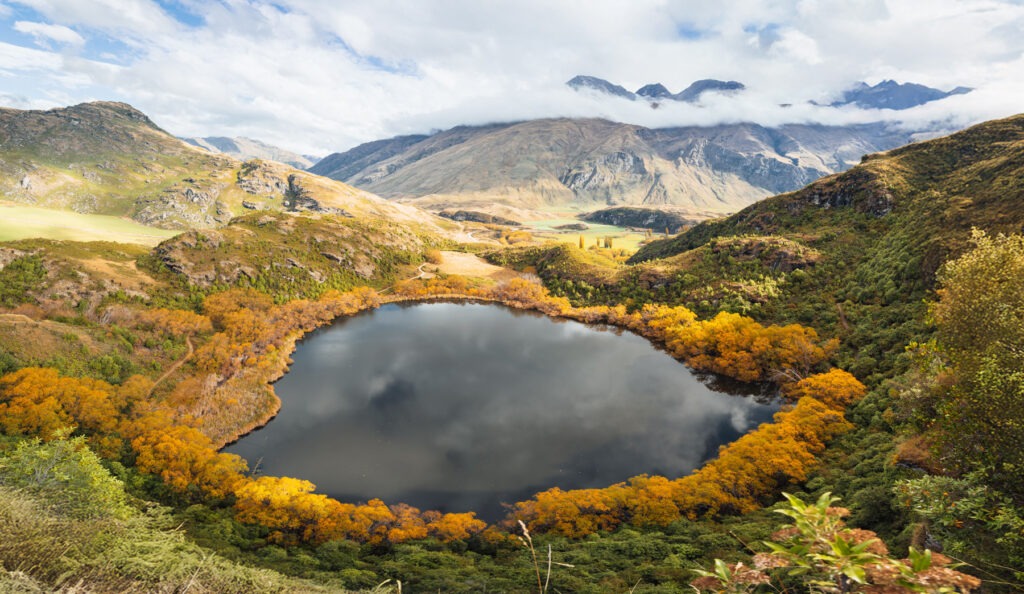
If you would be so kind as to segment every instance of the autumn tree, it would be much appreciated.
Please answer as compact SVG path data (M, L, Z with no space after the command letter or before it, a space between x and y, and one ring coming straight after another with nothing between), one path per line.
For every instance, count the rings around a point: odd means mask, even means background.
M217 328L223 328L225 315L246 309L256 313L263 313L269 311L273 306L273 300L269 295L249 288L242 289L238 288L209 295L204 301L203 308L205 314Z
M136 466L140 471L159 476L166 485L178 493L187 494L196 489L200 494L217 498L229 495L241 481L242 474L247 468L245 462L235 454L218 453L209 438L199 430L172 419L167 411L159 409L127 424L124 430L131 439L131 445L136 455Z
M832 369L827 372L808 377L794 384L786 384L784 392L790 400L798 400L806 396L811 396L833 408L841 410L863 397L866 392L866 387L850 373L839 369Z
M236 502L235 507L237 519L242 522L264 525L272 530L271 540L277 542L294 543L300 540L315 543L319 543L339 537L341 505L322 494L314 494L315 485L308 481L285 477L272 477L264 476L254 480L246 480L235 492Z
M212 332L213 328L210 318L189 311L160 308L142 312L138 318L138 325L169 336L192 335Z
M957 470L981 469L998 487L1018 498L1024 497L1024 450L1020 447L1024 439L1024 282L1024 235L991 236L976 230L973 235L974 248L946 264L939 272L939 300L932 309L938 329L938 346L947 363L951 381L945 388L938 406L936 423L938 441L945 449L945 462Z
M106 382L85 378L63 377L53 368L24 368L0 378L0 425L6 434L36 436L49 441L64 428L73 427L90 436L91 443L101 454L114 456L121 444L116 434L121 410L116 406L121 400L116 396L118 390Z
M798 380L808 375L831 356L838 346L836 340L821 341L813 329L794 324L783 326L763 326L750 318L729 312L721 312L712 319L666 330L666 343L674 354L683 358L693 367L726 375L744 381L761 381L773 379L781 382Z
M453 513L443 514L433 511L423 513L429 535L444 542L463 541L481 532L487 528L487 524L477 518L474 512L462 513Z

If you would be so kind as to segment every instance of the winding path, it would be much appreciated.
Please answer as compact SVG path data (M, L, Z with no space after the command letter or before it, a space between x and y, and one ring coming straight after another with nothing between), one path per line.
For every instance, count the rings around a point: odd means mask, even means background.
M152 395L158 385L162 383L166 379L185 363L194 353L194 346L191 340L191 335L186 335L187 352L186 355L176 362L163 374L153 383L147 395L147 398Z

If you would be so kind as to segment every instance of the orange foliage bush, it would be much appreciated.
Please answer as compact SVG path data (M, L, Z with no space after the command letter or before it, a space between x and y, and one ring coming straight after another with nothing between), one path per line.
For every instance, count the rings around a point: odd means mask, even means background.
M90 444L103 455L114 455L120 447L119 422L134 402L141 398L149 383L143 378L132 378L119 389L103 381L86 378L61 377L55 368L23 368L0 378L0 427L9 435L37 436L45 440L52 439L57 431L64 428L76 428L89 437Z
M803 480L827 442L853 427L843 417L842 408L864 393L864 386L843 371L834 371L803 380L801 389L808 392L791 409L778 412L773 423L764 425L720 449L718 457L690 475L673 480L663 477L638 476L627 482L605 488L564 491L556 488L537 494L534 499L516 504L511 514L512 519L525 521L531 530L555 532L571 538L578 538L597 531L611 529L623 523L664 526L683 516L693 519L725 513L745 513L759 508L765 500L789 483Z
M722 312L712 319L666 329L665 342L673 354L683 358L694 368L722 374L744 381L762 381L766 380L793 381L807 375L816 367L827 360L838 346L838 341L832 340L822 343L813 329L794 324L786 326L763 326L751 319L737 314Z
M814 397L832 408L843 409L863 397L866 392L866 387L851 374L839 369L832 369L827 372L808 377L794 384L787 384L782 392L791 400L798 400L807 396Z
M255 480L248 480L236 489L236 517L239 521L263 525L272 529L271 540L288 543L300 541L317 543L344 538L373 544L398 543L433 536L445 542L466 539L483 530L487 525L470 513L457 514L423 513L413 507L403 504L388 506L376 498L363 505L338 502L323 495L313 493L314 485L308 481L290 478L261 477Z
M137 318L137 324L142 327L154 330L169 336L190 335L213 332L213 326L210 318L188 311L160 308L142 312Z
M218 498L231 494L242 479L242 473L248 469L245 463L238 455L218 453L207 436L193 427L173 421L165 409L159 409L143 416L125 427L125 433L131 437L131 445L136 454L136 467L142 472L158 475L164 483L176 492L185 493L194 488L209 496Z

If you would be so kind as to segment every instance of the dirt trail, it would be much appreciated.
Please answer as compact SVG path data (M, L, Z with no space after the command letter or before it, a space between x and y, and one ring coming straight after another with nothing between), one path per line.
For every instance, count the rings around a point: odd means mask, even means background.
M439 272L451 275L459 275L469 277L480 277L498 280L505 280L519 276L516 272L509 269L494 265L473 254L460 252L444 251L442 255L442 262L439 266Z
M166 379L185 363L194 353L194 347L190 336L186 335L186 342L188 350L185 356L176 362L163 374L155 381L149 391L148 396L151 396L156 387Z

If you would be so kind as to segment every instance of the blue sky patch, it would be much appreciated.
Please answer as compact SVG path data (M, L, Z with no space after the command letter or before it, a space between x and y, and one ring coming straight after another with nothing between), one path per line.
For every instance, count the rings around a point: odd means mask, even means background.
M711 31L707 29L701 29L696 24L688 22L682 22L676 24L676 33L680 38L690 40L696 40L704 38L710 35Z
M328 45L340 48L351 56L357 64L371 69L404 76L418 76L419 72L418 65L412 60L405 59L397 61L387 60L378 56L362 54L354 49L340 36L334 33L327 35Z
M197 28L205 25L205 19L197 12L190 9L187 3L177 0L155 0L156 3L170 16L179 22L190 28Z

